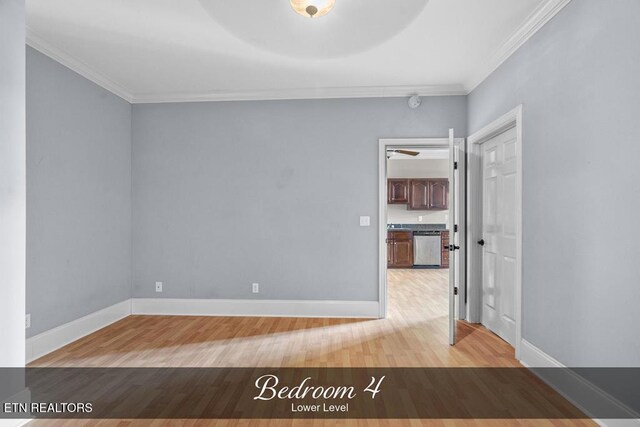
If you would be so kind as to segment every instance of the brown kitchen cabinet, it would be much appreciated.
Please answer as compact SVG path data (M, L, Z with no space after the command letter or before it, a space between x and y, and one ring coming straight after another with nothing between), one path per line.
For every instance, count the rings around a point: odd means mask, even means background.
M448 209L448 179L430 179L429 182L429 186L428 195L429 193L428 209L433 210L444 210Z
M413 233L410 231L388 231L387 236L387 258L388 268L408 268L413 267Z
M441 268L449 268L449 253L450 255L449 246L450 242L449 235L449 231L441 231L441 251L442 249L441 258Z
M448 179L431 178L429 179L410 179L408 182L408 210L444 210L448 209Z
M388 179L387 192L387 204L405 204L409 203L409 180L405 179Z
M413 179L409 181L409 201L408 210L429 210L429 195L430 181L425 179Z

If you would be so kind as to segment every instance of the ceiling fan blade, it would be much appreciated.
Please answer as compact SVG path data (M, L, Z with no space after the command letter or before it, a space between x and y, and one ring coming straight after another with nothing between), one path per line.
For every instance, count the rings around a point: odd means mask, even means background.
M406 150L401 149L397 149L392 151L406 155L414 156L418 156L420 153L416 151Z

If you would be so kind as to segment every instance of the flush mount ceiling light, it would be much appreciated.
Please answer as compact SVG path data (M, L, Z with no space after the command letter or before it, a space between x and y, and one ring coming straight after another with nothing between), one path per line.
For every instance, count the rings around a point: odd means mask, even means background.
M291 6L295 12L303 16L310 18L314 18L320 17L325 15L331 11L335 4L335 0L290 0Z
M423 13L430 1L426 0L319 0L194 0L202 6L212 20L231 35L263 51L298 59L337 59L374 49L399 34L412 25ZM319 9L313 18L304 11L310 4ZM333 9L328 12L327 7L332 5ZM317 17L327 12L327 17ZM49 0L29 0L39 2ZM390 9L389 5L398 5Z

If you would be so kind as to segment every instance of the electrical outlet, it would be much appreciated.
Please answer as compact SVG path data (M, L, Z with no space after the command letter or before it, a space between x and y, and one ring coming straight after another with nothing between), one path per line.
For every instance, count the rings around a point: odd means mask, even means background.
M26 314L25 319L25 329L29 329L31 325L31 319L30 314Z
M163 290L163 282L161 282L157 281L156 283L155 281L155 291L158 292L162 292Z
M418 222L422 222L423 220L423 216L418 216Z
M359 221L360 226L362 227L366 227L370 226L370 217L368 216L360 216Z
M259 293L259 283L253 283L252 286L252 292L255 293Z

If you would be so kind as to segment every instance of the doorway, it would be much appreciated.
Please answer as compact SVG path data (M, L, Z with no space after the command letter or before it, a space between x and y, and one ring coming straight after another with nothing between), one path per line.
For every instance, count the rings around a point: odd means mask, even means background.
M455 332L455 320L466 318L465 250L449 250L465 248L465 172L464 139L455 139L452 134L449 138L421 139L380 139L379 189L380 225L379 235L380 297L380 318L388 317L390 304L393 313L396 303L409 295L414 295L414 299L427 297L419 303L427 308L424 315L431 318L447 319L450 332L449 342L453 345Z
M515 355L519 360L522 325L522 115L521 105L469 137L468 170L469 197L468 210L468 258L469 320L482 324L515 348Z

